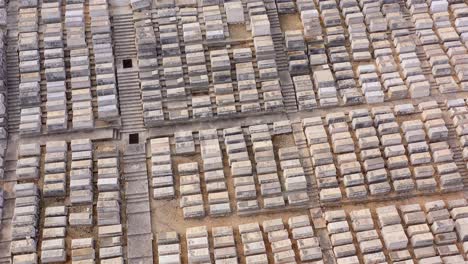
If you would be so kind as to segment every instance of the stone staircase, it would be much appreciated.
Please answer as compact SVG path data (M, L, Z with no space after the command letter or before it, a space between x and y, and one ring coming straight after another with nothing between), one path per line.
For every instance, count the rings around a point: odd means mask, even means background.
M14 2L10 2L8 8L8 15L7 19L8 23L7 48L6 54L7 74L7 89L8 93L7 100L8 124L8 133L19 133L20 117L20 113L19 86L20 80L19 69L18 46L17 16L18 10Z
M430 84L430 88L431 92L439 89L438 85L435 80L432 74L432 70L427 57L422 46L418 45L416 51L416 53L418 58L421 62L421 67L424 75L429 82Z
M137 53L135 45L135 32L133 20L133 15L131 12L123 14L113 15L111 19L112 23L113 36L114 48L114 53L117 59L133 58L136 57Z
M458 145L459 139L457 133L456 135L455 127L451 123L446 125L448 129L449 133L449 137L447 141L453 153L453 159L456 164L458 168L458 171L462 177L464 188L468 188L468 173L467 164L464 160L462 154L462 148Z
M123 166L125 186L126 213L127 225L126 231L127 233L127 259L128 263L153 264L153 252L151 222L150 203L149 199L148 180L146 158L146 144L138 144L136 145L128 145L123 152Z
M122 70L123 71L118 71L117 78L119 94L120 107L122 122L122 132L140 132L145 130L142 105L141 99L141 95L139 83L138 71L133 69L128 71Z
M438 89L439 88L432 74L432 70L427 57L422 46L420 43L417 43L416 52L418 58L421 62L421 67L424 75L429 82L430 84L431 94L434 89ZM401 13L403 17L405 20L410 21L412 16L410 12L406 6L404 1L400 1L400 7ZM413 23L411 23L412 27L408 27L411 34L417 42L419 41L419 39L416 34L416 28L415 28Z
M271 32L276 54L276 60L277 66L279 71L288 71L288 62L285 51L284 46L284 41L283 34L281 30L279 18L276 7L275 3L270 1L265 1L265 5L267 12L268 18L270 22Z
M456 132L456 129L450 117L449 120L446 120L446 126L448 130L448 138L447 143L448 143L453 154L453 160L456 164L458 168L458 171L462 177L464 188L468 190L468 169L467 164L463 158L462 152L463 148L459 143L459 138ZM447 113L448 109L447 105L443 102L439 101L438 104L440 109L445 113Z
M284 39L283 34L281 30L279 18L277 11L275 1L265 1L265 5L267 10L267 13L270 23L271 30L276 56L275 60L279 71L281 87L283 96L283 100L286 111L291 112L297 112L297 104L294 87L288 70L288 61L284 47Z
M15 39L9 37L8 40L7 57L6 55L7 67L7 73L8 95L8 100L7 98L8 106L8 133L15 133L19 132L20 118L20 112L21 112L19 96L19 83L20 85L19 69L18 54L16 50L17 48L17 38Z
M144 131L143 108L142 110L141 93L139 83L138 66L133 64L133 67L129 69L117 69L117 78L122 125L122 132L139 132ZM135 32L133 20L133 13L129 12L112 16L114 51L117 60L128 59L136 58L137 54L135 44Z
M292 79L288 71L281 71L279 72L281 88L283 98L283 102L286 110L288 112L296 112L299 110L297 109L296 92L293 83Z

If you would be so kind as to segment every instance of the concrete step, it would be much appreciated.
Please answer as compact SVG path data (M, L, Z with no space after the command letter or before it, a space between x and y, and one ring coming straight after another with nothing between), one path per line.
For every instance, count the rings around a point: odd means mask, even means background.
M137 53L135 43L135 32L133 20L133 14L126 14L124 15L117 15L113 16L112 21L112 25L114 45L114 49L116 58L123 58L134 57Z
M130 164L137 163L146 164L146 153L142 153L144 154L124 154L123 157L124 164ZM141 170L129 172L124 171L124 173L130 176L135 175L145 175L146 171L146 166L142 167L141 166Z
M121 98L125 101L130 102L130 101L133 102L135 100L141 101L141 96L138 94L130 94L120 93L120 98ZM125 105L125 102L124 103L121 105ZM130 103L129 105L131 105Z
M127 111L136 110L136 109L140 109L142 108L137 105L123 105L123 107L127 109Z
M7 27L8 31L6 39L6 61L7 67L6 71L7 91L8 92L7 99L8 127L8 133L15 133L19 132L20 116L19 91L20 76L19 75L19 61L17 48L18 46L18 17L18 8L15 2L11 2L8 4L7 19ZM2 264L3 260L0 260Z
M141 100L141 92L139 84L138 71L122 71L117 73L117 77L119 93L121 114L122 120L122 132L135 132L139 131L144 128L143 110Z
M20 81L19 76L18 55L15 51L15 53L7 53L7 84L8 82L7 109L9 122L8 123L8 133L15 133L19 132L20 116L19 95L19 85ZM17 41L13 41L9 38L7 41L7 45L12 46L17 46Z

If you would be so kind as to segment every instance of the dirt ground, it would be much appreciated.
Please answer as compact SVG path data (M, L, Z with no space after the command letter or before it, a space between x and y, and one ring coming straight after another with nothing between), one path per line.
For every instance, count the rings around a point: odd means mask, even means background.
M301 20L300 19L299 13L294 13L296 14L283 14L279 16L281 27L282 31L295 30L301 30L303 29Z
M233 41L244 40L248 40L252 38L252 36L251 32L247 31L246 27L244 24L240 24L238 25L229 25L229 31L230 37Z

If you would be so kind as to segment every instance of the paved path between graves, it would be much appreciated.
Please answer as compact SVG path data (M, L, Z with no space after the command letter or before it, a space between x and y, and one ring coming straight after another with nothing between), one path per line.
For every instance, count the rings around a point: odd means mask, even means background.
M399 100L372 105L363 104L359 105L335 107L323 108L319 108L308 111L304 111L289 113L263 113L262 115L239 117L233 117L213 119L209 121L195 121L187 123L169 123L157 127L147 128L147 137L150 138L166 136L172 136L177 131L185 131L189 130L194 131L198 131L204 129L213 128L220 129L238 126L242 126L242 127L259 124L270 123L288 119L292 122L297 122L304 118L320 116L324 117L327 114L333 112L346 112L353 109L359 109L366 108L370 109L374 107L391 106L399 104L406 104L410 103L416 105L422 102L436 100L439 102L443 102L447 99L464 98L468 98L468 92L459 92L461 93L452 94L436 95L429 97L413 99L407 99Z
M153 248L152 241L151 218L149 199L148 183L146 161L146 144L139 144L137 145L127 145L123 153L123 166L125 185L126 213L127 225L127 259L129 264L153 264Z

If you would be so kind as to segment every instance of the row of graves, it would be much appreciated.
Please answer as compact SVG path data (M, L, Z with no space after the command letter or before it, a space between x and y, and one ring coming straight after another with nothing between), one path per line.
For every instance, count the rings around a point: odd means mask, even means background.
M68 153L68 144L64 141L50 141L52 142L47 142L45 150L44 167L44 184L42 189L44 197L65 197L67 188L67 164L69 160ZM34 167L38 166L38 172L39 170L38 179L41 175L40 161L41 156L34 158ZM70 194L74 192L75 179L70 178ZM22 165L28 162L28 159L20 159L17 164ZM73 168L78 161L71 159L72 166Z
M283 208L287 206L302 206L310 202L307 188L309 181L306 176L299 153L298 148L294 143L282 144L280 148L274 144L274 137L288 137L293 143L292 129L289 121L274 122L272 129L267 124L251 126L246 128L238 127L227 128L219 131L215 129L200 130L195 136L192 132L176 132L173 137L167 137L151 139L151 174L154 199L171 199L178 198L185 218L197 218L207 216L222 216L227 215L234 211L241 213L247 213L264 209ZM234 194L229 194L227 186L233 184Z
M112 34L109 10L107 0L97 0L89 2L89 15L91 20L92 48L92 53L94 57L94 61L95 65L90 66L92 70L94 66L95 82L94 87L95 85L97 100L97 115L98 119L110 122L118 120L120 115L119 112L119 105L117 93L115 70L115 62L113 52Z
M93 111L91 87L90 56L88 45L86 38L85 26L86 21L85 14L85 5L84 1L78 1L78 3L71 2L67 2L65 16L66 38L66 46L69 52L70 61L79 61L74 65L70 64L71 91L72 113L72 124L73 128L88 129L93 129L95 120Z
M353 101L361 104L363 100L362 95L357 89L353 79L353 72L350 77L348 71L339 76L335 73L336 77L332 74L336 64L347 62L351 62L349 53L344 45L344 35L346 31L341 25L342 21L337 5L335 1L325 1L319 3L318 11L313 3L298 3L299 9L306 15L301 15L304 24L309 31L304 30L304 34L309 35L311 31L324 36L325 40L318 38L313 42L315 46L309 46L309 59L303 51L306 51L303 35L296 31L291 31L285 32L285 40L290 62L289 69L292 73L296 91L296 95L301 109L308 109L318 106L333 106L341 104L340 99L345 103L349 103ZM346 82L347 86L344 90L337 88L337 80L342 80L341 76L352 81ZM322 19L325 29L321 28L318 16ZM339 67L344 71L350 67ZM312 80L309 71L309 63L312 74ZM313 91L314 87L311 82L313 81L315 85L315 94ZM336 91L339 89L340 94Z
M271 8L268 2L260 1L255 1L247 3L247 11L250 23L246 23L246 29L250 31L253 39L255 59L253 61L252 51L243 49L233 50L233 57L236 64L237 83L239 92L239 97L244 89L242 87L250 82L242 77L239 72L240 68L244 68L244 74L250 67L250 61L254 62L256 79L260 84L259 97L263 99L262 110L267 111L281 110L283 107L283 101L282 88L279 81L279 77L278 68L281 68L276 59L279 55L276 52L272 35L273 29L270 22L267 7ZM253 94L253 81L250 80ZM248 94L248 90L244 93Z
M458 140L458 145L462 150L462 156L464 160L468 160L468 129L467 131L468 126L467 122L468 114L468 109L466 99L453 99L451 100L447 100L446 105L450 117Z
M320 241L315 232L307 215L291 216L286 224L279 218L264 221L261 225L257 222L242 224L235 228L231 226L221 226L209 228L205 226L200 226L187 228L184 236L180 236L175 231L161 232L156 235L159 264L173 263L181 263L182 247L187 250L188 263L246 263L251 264L256 263L267 264L269 259L273 259L275 263L280 263L318 261L322 261L322 251L320 247ZM241 245L240 249L236 245Z
M421 204L417 203L404 205L377 207L375 211L368 209L353 210L349 212L342 210L324 212L324 217L327 224L327 229L337 263L380 263L384 262L403 263L464 263L468 249L467 236L467 227L468 207L465 199L444 201L440 200L428 202Z
M46 133L63 132L71 129L76 130L94 129L95 124L92 86L96 86L98 118L105 121L112 121L118 118L119 114L116 87L114 60L112 52L110 22L106 1L93 1L90 13L92 42L87 43L86 36L86 24L85 5L84 1L62 3L58 1L50 1L39 6L21 6L19 10L19 54L21 79L20 88L20 102L21 106L20 129L21 134L36 134L42 131L42 118L45 117ZM95 56L96 65L90 65L90 56ZM40 108L43 100L45 105L45 112ZM93 54L88 49L88 45L93 46ZM70 62L68 67L65 62L68 58ZM41 101L41 91L45 93Z
M27 133L40 133L42 129L42 122L41 99L40 88L41 74L40 76L41 65L39 59L39 50L38 19L37 2L32 1L19 6L18 14L18 40L19 62L20 83L19 86L19 101L21 110L20 115L20 132L24 134Z
M466 14L468 8L466 4L467 3L459 2L456 4L450 4L451 18L454 22L453 24L456 31L459 34L460 38L459 38L462 43L466 45L467 40L468 36L467 31L468 20ZM455 67L455 71L459 80L463 83L459 86L464 87L463 81L464 82L466 78L466 71L462 69L465 67Z
M164 120L163 101L163 95L159 78L159 72L156 70L158 66L158 61L157 46L155 34L152 24L150 14L143 12L134 12L134 20L139 19L135 23L135 43L137 54L138 63L142 105L145 123L151 120ZM172 19L168 19L170 22Z
M40 259L41 263L50 263L65 262L67 258L66 247L65 239L67 235L67 228L68 220L67 216L68 212L67 207L61 205L59 206L50 206L45 208L44 219L43 226L41 226L42 234L42 239L40 247L41 251ZM71 227L71 221L70 224Z
M407 98L418 98L430 95L430 84L425 75L424 76L423 66L417 55L415 36L412 33L413 24L406 17L406 13L400 9L399 1L393 1L382 5L377 1L373 1L369 3L358 2L364 16L361 15L361 22L365 22L365 27L370 32L369 39L372 43L373 55L375 62L369 65L366 65L358 71L359 80L362 84L360 89L365 93L368 91L372 91L378 88L385 93L385 97L375 101L377 103L387 99L392 100ZM391 33L389 39L387 32ZM373 78L368 80L369 75Z
M205 182L203 192L207 192L208 208L210 216L217 216L229 214L231 211L230 199L227 191L226 181L224 176L222 155L216 130L211 130L202 132L200 138L200 150L203 160L201 166L203 174L200 173L200 165L196 162L186 162L177 164L177 173L179 182L180 206L183 210L184 218L196 218L205 216L205 204L201 186L203 179ZM175 185L172 167L170 137L151 139L151 164L153 195L154 199L175 199ZM195 155L195 145L193 136L191 132L179 132L174 135L176 155ZM199 176L203 175L204 179Z
M210 131L203 131L199 139L200 143L200 151L202 159L202 169L205 182L208 195L209 212L210 216L222 215L226 215L231 212L230 199L227 189L226 179L225 179L223 170L224 166L222 156L218 135L216 130L212 130ZM190 213L188 214L183 213L186 218L203 216L199 213L204 211L202 206L198 212L197 207L190 208L190 204L186 207L181 200L181 206ZM190 189L190 185L183 185L189 189ZM181 185L181 191L182 189L182 183ZM182 164L180 164L179 169ZM196 209L192 211L191 209ZM200 180L199 187L201 182Z
M142 12L134 12L135 26L137 34L136 42L140 75L140 83L145 122L149 127L163 120L186 120L190 119L231 116L240 113L253 113L261 111L272 111L280 109L283 105L269 20L263 2L255 2L248 5L251 11L251 27L255 51L250 47L243 48L225 45L228 33L223 11L219 5L206 5L199 9L192 7L158 9L153 15L153 22L149 19L149 15ZM227 13L237 12L243 14L242 4L234 3ZM243 19L227 17L228 23L246 23Z
M359 109L351 110L346 114L342 112L327 114L324 120L320 117L303 119L302 123L308 144L321 201L326 202L338 201L348 199L364 199L376 196L388 195L392 193L401 194L432 192L440 191L444 192L461 190L463 186L462 174L466 168L457 165L458 161L454 159L454 152L459 150L457 145L449 141L449 131L445 119L444 114L435 101L429 101L418 105L417 110L412 104L398 105L392 107L374 107L371 112L367 109Z
M71 144L71 153L68 152L68 143L64 141L51 141L46 144L43 162L43 197L65 197L67 194L67 174L70 178L69 187L70 191L69 196L71 204L92 203L93 198L92 187L92 173L93 169L92 148L91 140L72 140ZM17 179L21 181L34 180L38 180L41 175L41 162L42 157L40 144L35 143L25 144L20 145L20 150L24 149L28 151L19 152L16 171Z
M7 103L7 89L6 78L7 73L6 68L7 70L6 63L6 49L2 48L2 50L0 53L0 139L6 139L8 134L7 128L8 124ZM0 47L4 47L6 43L6 29L0 29ZM4 6L0 6L0 17L6 18L6 11ZM7 23L3 24L0 20L0 26L3 26Z
M69 174L70 181L69 188L69 198L72 205L83 204L92 204L94 194L93 189L93 169L94 165L93 160L93 146L90 140L82 139L84 140L72 140L70 145L71 147L71 162ZM92 219L92 209L90 213L88 207L87 210L83 215L85 219ZM85 213L89 214L86 217ZM66 169L65 171L62 173L66 173ZM49 141L46 146L50 143ZM64 152L66 153L66 148Z
M258 223L252 223L239 225L238 230L241 237L242 248L246 263L268 263L269 255L273 257L274 263L282 263L295 262L299 259L301 262L314 261L322 261L322 252L320 246L319 240L315 235L314 230L307 215L301 215L288 218L288 228L285 227L282 219L277 219L267 220L263 222L261 228ZM271 252L267 251L267 248L271 248Z
M424 74L422 65L417 55L415 35L411 33L412 23L406 19L398 3L387 3L383 4L377 1L350 1L342 1L339 5L334 1L323 1L316 5L312 2L301 2L297 3L303 27L303 34L299 31L291 31L285 32L285 39L290 61L290 70L294 75L293 80L300 109L308 109L319 106L343 104L379 103L385 100L393 100L407 98L416 98L428 96L430 92L430 84ZM349 49L345 48L347 44L345 36L349 36ZM353 62L359 62L359 68L352 67ZM303 50L308 50L308 57L301 54ZM311 75L307 68L307 64L310 65ZM322 20L325 28L321 27L320 20ZM323 37L316 37L323 33Z
M68 214L67 208L62 205L58 205L46 207L43 213L40 204L41 199L54 196L61 198L58 204L62 204L66 194L66 177L65 175L68 157L67 153L68 147L65 141L57 141L55 142L50 142L46 145L44 158L42 156L41 146L36 143L19 145L18 151L17 172L17 178L18 182L15 188L16 197L15 204L26 204L22 207L15 206L14 217L18 222L13 224L13 229L23 229L30 224L28 236L24 234L22 239L12 242L10 246L11 251L14 256L12 261L37 263L39 255L42 263L65 262L67 255L66 251L65 238L67 234ZM42 193L37 183L40 178L44 178ZM41 159L44 159L44 174L41 172ZM29 207L30 213L23 212ZM41 239L41 243L37 243L40 235ZM31 211L34 207L34 213Z
M406 3L407 7L411 10L412 18L415 25L416 31L423 48L431 69L433 75L441 93L449 93L467 89L466 77L468 60L465 43L466 37L462 38L458 35L462 32L458 29L468 25L464 17L468 16L468 6L461 1L449 4L447 1L433 1L429 4L424 2ZM451 20L452 16L456 20L453 27Z
M74 231L83 228L92 228L94 220L92 202L93 204L93 173L93 157L92 152L93 148L92 143L88 138L81 140L72 140L70 144L71 154L71 161L69 173L69 191L68 195L71 206L64 208L64 215L68 217L69 228L68 231L71 237L71 245L67 245L71 250L71 257L72 263L82 260L87 261L95 261L94 238L88 234L82 235L78 238L73 235ZM65 153L67 156L67 143L62 140L60 150L56 149L56 154L51 153L52 149L49 148L51 142L46 142L46 156L56 156ZM49 243L53 245L65 245L68 243L63 238L59 240L53 238ZM65 182L68 166L63 173L64 177L63 181ZM64 258L60 262L66 261L67 257L65 252ZM44 241L41 249L44 250ZM43 188L45 190L45 183ZM57 250L56 248L50 248Z
M20 183L16 184L14 189L15 193L15 199L14 212L12 222L12 240L10 246L10 250L12 257L13 263L37 263L38 259L37 247L38 237L40 209L40 194L37 184L31 182L26 183Z
M10 244L10 252L14 263L38 263L39 237L41 208L40 204L41 198L41 194L36 180L39 178L39 163L41 156L41 149L39 144L20 144L18 148L17 174L16 176L17 182L14 187L14 194L15 202L12 223L11 221L12 231L12 240Z
M63 204L63 200L66 195L66 172L68 156L68 146L66 142L62 141L56 141L46 143L44 159L43 174L41 168L42 151L40 145L36 143L28 144L21 144L18 149L17 174L17 178L18 182L15 186L15 205L13 225L13 234L14 240L10 245L10 249L13 256L13 261L35 263L38 261L38 251L40 250L40 260L44 263L65 262L67 257L65 239L67 233L68 213L66 206L61 205L46 207L43 213L40 204L41 197L61 197L59 204ZM43 178L42 195L37 183L39 178ZM42 239L40 244L38 243L39 232ZM42 214L43 223L40 218Z
M87 261L94 261L98 258L100 262L107 263L122 263L124 253L122 236L123 234L121 222L121 207L119 159L118 152L114 151L106 152L93 147L91 141L87 140L75 140L71 142L72 157L72 161L70 173L70 201L72 205L69 210L69 221L70 225L78 230L82 228L89 228L96 230L97 238L92 234L86 234L90 237L73 237L71 244L72 251L71 256L72 262ZM92 175L97 172L97 179ZM94 183L98 188L94 191ZM97 197L97 201L94 201L95 197ZM92 168L96 165L96 169Z
M38 143L26 144L20 144L18 150L17 175L18 182L15 186L15 209L12 224L13 241L10 245L14 263L37 263L39 255L42 263L74 262L89 261L93 262L98 258L103 263L123 263L123 247L120 208L120 196L118 152L104 153L97 151L97 195L94 194L93 145L89 139L78 139L70 142L62 141L50 141L42 148ZM54 203L41 209L41 200ZM70 206L65 206L65 201L69 201ZM40 236L42 243L37 243Z
M41 21L42 27L39 36L43 36L43 45L42 54L44 57L43 63L46 74L46 79L41 81L46 81L46 126L48 134L55 131L66 131L68 127L67 88L66 82L65 59L64 47L65 48L62 18L62 3L59 1L52 1L54 2L43 3L41 7ZM32 58L40 63L39 50L31 52L38 58ZM63 192L65 189L65 183L63 183ZM20 132L23 130L20 127Z
M99 258L101 263L124 263L125 248L124 228L122 225L122 200L120 182L120 156L119 152L116 148L102 149L95 148L97 163L97 202L96 207L97 217L96 221L98 228Z
M293 70L295 65L302 65L302 69L304 63L315 62L310 64L311 70L314 71L313 65L325 65L328 61L322 52L324 52L324 44L322 36L322 27L320 23L320 16L313 1L298 1L296 2L302 24L302 31L293 31L285 32L285 44L288 52L289 66L289 70ZM309 110L318 106L317 98L321 104L327 104L327 96L322 92L316 95L320 88L331 85L320 81L322 83L315 83L315 89L310 76L308 76L309 70L306 70L307 75L300 72L292 72L297 104L299 110ZM319 71L321 77L322 75L324 80L330 78L329 72L322 71L320 67L314 70ZM302 52L307 51L306 58L297 58L290 56L298 52ZM322 50L314 48L311 43L315 43L316 47L322 47ZM334 100L331 98L332 104ZM325 90L321 88L320 91Z

